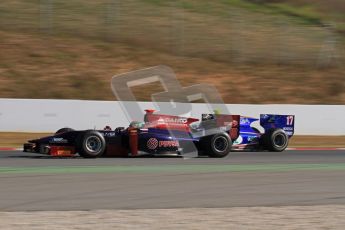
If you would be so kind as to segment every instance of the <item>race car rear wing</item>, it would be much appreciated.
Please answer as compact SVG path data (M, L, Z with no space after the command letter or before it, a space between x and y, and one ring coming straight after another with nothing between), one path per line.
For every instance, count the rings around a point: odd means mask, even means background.
M293 115L285 115L265 114L260 114L260 124L265 130L265 132L273 128L280 128L284 130L289 137L293 136L294 132L295 116Z

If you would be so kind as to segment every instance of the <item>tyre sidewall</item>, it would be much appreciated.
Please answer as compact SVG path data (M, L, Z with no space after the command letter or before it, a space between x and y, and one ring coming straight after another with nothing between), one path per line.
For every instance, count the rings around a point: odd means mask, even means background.
M217 134L206 137L205 142L205 144L208 146L204 149L207 149L208 155L211 157L217 158L221 158L227 156L231 150L232 144L230 137L225 133L220 133L218 134ZM215 144L218 139L219 141L219 139L226 142L226 147L222 150L217 149Z
M56 131L55 134L56 135L68 132L75 131L75 130L71 128L65 127L66 128L62 128Z
M106 144L104 136L99 132L97 131L92 130L90 131L86 131L86 133L79 138L78 137L77 143L79 155L85 158L96 158L102 156L105 151L106 147ZM96 152L90 151L87 147L87 141L93 137L98 141L98 143L100 146L99 150L95 151Z
M289 139L288 138L287 134L281 129L272 129L270 131L266 137L267 139L267 148L271 151L279 152L283 151L287 148ZM276 139L279 135L282 139L283 138L284 143L279 145L279 144L276 143Z

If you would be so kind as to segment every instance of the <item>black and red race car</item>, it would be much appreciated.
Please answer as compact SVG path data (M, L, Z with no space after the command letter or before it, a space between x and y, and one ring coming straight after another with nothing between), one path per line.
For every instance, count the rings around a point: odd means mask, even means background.
M148 155L157 155L161 156L172 155L182 155L187 154L214 157L224 157L228 155L232 147L232 143L238 138L239 134L240 115L226 115L204 114L200 123L199 119L169 115L155 114L153 110L146 110L143 122L131 122L128 128L120 127L113 130L108 126L103 130L86 130L78 131L68 128L63 128L57 131L54 135L45 137L39 139L31 140L24 144L24 152L31 152L63 157L79 155L86 158L109 157L132 157Z

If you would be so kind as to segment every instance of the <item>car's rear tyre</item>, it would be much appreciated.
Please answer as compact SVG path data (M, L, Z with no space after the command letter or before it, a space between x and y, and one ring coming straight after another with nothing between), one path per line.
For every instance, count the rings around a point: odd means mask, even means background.
M103 135L99 132L98 131L90 130L91 131L86 131L83 136L80 137L77 144L77 147L79 155L85 158L96 158L102 156L105 151L106 147L106 142Z
M74 131L74 129L66 127L64 128L62 128L56 131L55 134L55 135L63 133L68 132Z
M270 151L279 152L283 151L287 148L289 140L289 139L286 133L281 129L272 129L268 131L268 132L264 134L262 138L263 144L265 148L266 149Z
M232 142L228 134L224 133L219 133L217 134L216 134L204 137L201 141L201 143L203 147L206 154L210 157L216 158L220 158L224 157L228 155L230 151L232 146Z

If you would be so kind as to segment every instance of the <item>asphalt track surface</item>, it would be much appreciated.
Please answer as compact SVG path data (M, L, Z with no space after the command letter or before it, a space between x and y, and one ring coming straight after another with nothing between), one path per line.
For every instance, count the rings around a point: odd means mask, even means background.
M259 152L234 152L226 158L221 159L199 158L184 159L180 158L103 158L97 159L67 158L61 159L13 151L1 151L0 156L0 211L51 210L74 210L119 209L176 208L263 206L308 205L327 204L345 204L345 151L286 151L281 153Z

